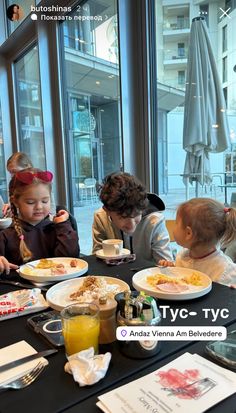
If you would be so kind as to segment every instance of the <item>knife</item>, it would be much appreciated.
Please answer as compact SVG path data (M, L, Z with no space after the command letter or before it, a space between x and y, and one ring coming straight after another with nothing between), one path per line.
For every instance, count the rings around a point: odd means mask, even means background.
M0 367L0 373L4 372L5 371L16 367L23 364L41 357L45 357L57 352L59 351L55 349L49 349L44 351L43 351L26 356L17 360L15 360L1 366Z
M36 288L36 285L32 285L16 281L10 280L1 280L0 278L0 284L13 285L19 287L25 288L27 289L31 289ZM48 288L41 286L39 287L37 288L39 288L43 291L48 291ZM51 286L50 284L49 288Z

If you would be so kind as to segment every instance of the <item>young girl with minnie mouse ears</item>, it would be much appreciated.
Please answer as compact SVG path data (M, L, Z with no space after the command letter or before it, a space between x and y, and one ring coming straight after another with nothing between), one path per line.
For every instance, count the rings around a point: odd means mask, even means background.
M43 258L47 258L67 256L72 257L79 257L78 234L72 227L69 218L69 213L65 210L61 210L53 218L53 222L49 218L50 207L51 185L53 175L51 172L33 168L27 168L15 174L12 178L9 185L11 189L10 203L12 214L12 225L8 228L0 232L0 272L6 271L8 274L11 268L15 269L20 265L26 262Z

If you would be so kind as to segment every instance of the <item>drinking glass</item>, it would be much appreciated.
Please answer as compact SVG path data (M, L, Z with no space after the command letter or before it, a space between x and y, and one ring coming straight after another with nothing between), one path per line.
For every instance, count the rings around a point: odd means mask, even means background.
M66 354L68 356L90 347L94 347L95 353L98 353L98 341L100 329L99 308L96 304L92 303L76 303L64 308L61 312L62 326L62 331L64 338Z

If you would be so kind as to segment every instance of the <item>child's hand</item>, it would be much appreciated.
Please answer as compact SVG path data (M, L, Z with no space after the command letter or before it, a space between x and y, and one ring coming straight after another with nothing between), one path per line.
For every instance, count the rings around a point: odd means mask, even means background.
M56 215L56 216L53 217L53 221L55 224L67 221L69 217L69 213L65 210L59 210Z
M8 204L4 204L2 208L2 212L3 216L6 216L10 211L10 205Z
M158 263L159 266L168 267L173 267L175 266L175 262L171 261L164 260L160 260Z
M9 275L10 269L18 269L18 265L13 264L8 262L8 261L4 256L0 256L0 273L4 272L5 270L7 275L8 273Z

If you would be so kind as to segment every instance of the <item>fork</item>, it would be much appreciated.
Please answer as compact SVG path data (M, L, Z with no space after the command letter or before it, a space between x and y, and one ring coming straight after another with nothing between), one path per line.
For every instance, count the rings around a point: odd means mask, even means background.
M9 388L14 389L20 389L24 388L28 386L36 380L36 379L41 373L44 370L45 366L45 365L40 362L35 366L35 368L21 377L5 385L1 385L0 388L1 389L5 389Z

